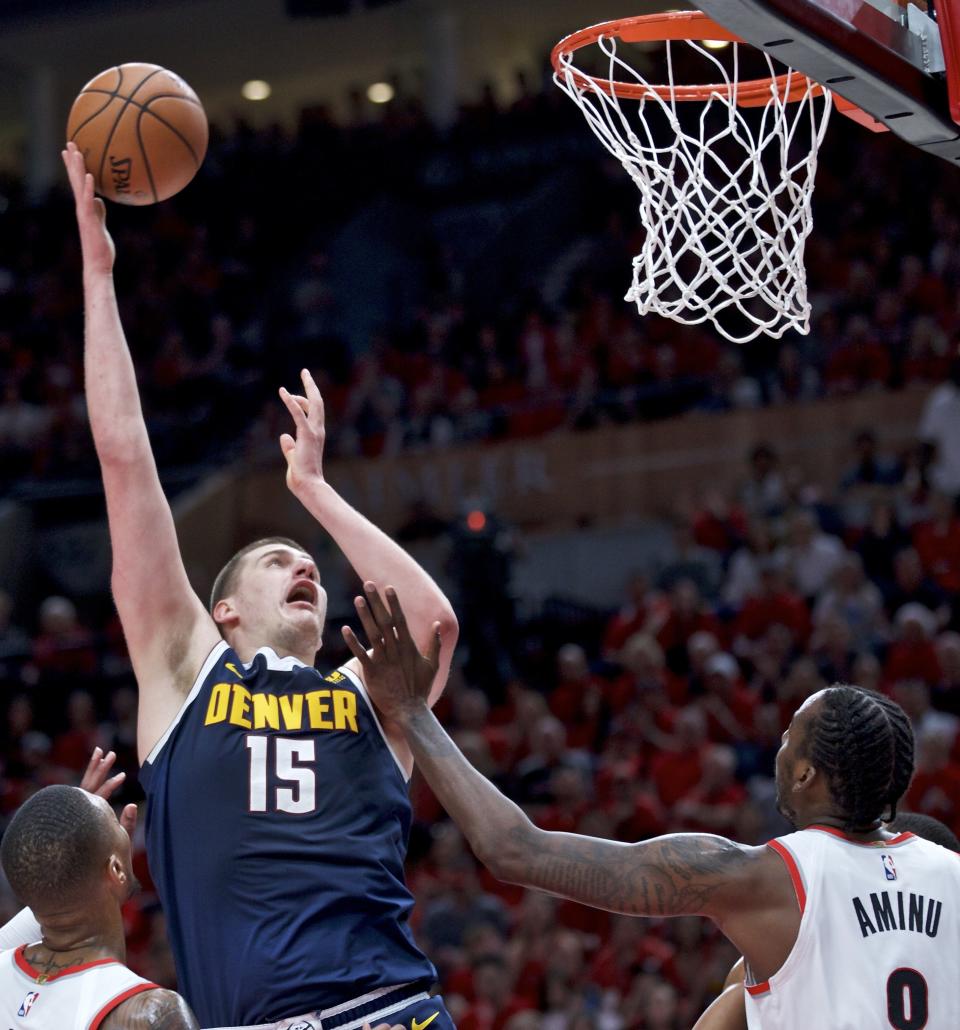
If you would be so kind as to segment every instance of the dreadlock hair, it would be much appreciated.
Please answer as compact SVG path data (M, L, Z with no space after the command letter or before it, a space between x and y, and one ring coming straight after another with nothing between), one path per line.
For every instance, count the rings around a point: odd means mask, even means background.
M242 560L247 554L256 549L269 544L274 544L288 546L304 553L308 553L302 545L287 537L279 536L269 536L254 541L244 546L231 557L218 574L214 582L212 589L209 609L211 613L219 601L225 597L229 596L235 587Z
M941 846L953 852L960 853L960 840L947 825L934 817L924 814L911 812L899 813L888 828L899 833L906 832L911 832L917 836Z
M840 810L845 829L853 830L870 825L882 819L890 822L895 818L897 804L909 785L914 768L914 737L909 719L901 707L883 695L851 685L837 684L824 691L817 714L808 729L806 752L815 767L825 774L834 801Z
M109 855L112 842L105 830L104 814L81 788L54 784L40 790L21 806L5 831L0 848L0 861L12 889L21 902L41 912L60 905L73 903L89 888L92 878Z

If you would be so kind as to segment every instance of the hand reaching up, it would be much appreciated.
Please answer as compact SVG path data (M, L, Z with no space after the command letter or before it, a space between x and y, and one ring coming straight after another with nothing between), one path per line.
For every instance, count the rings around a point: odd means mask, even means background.
M93 176L86 170L83 156L74 142L69 142L61 153L74 197L85 273L111 274L114 262L115 248L111 237L106 227L106 210L103 201L95 196Z
M116 753L111 750L104 755L100 747L95 747L79 787L108 801L125 781L126 773L120 772L112 776L109 775L116 759ZM132 839L136 828L137 818L137 806L131 803L125 806L119 817L119 822Z
M349 627L342 627L343 638L361 666L367 690L379 709L389 718L398 719L426 705L438 670L441 642L439 622L434 624L433 637L427 655L422 655L410 633L400 602L392 587L386 587L386 603L381 597L375 584L369 581L364 583L365 597L357 597L354 604L369 642L369 653Z

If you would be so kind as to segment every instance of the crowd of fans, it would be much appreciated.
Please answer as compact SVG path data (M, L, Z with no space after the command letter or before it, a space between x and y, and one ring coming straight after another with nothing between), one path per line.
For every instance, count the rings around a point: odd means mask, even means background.
M274 389L308 363L326 392L333 454L373 454L669 415L692 408L727 409L938 381L946 374L950 336L960 327L960 213L947 166L892 139L834 126L822 149L807 262L814 331L809 335L736 347L704 329L638 317L622 299L638 247L637 192L620 167L607 159L570 102L549 82L540 92L519 75L512 104L502 106L488 90L446 134L433 130L416 101L401 96L374 122L357 97L351 122L338 125L322 107L304 112L297 133L239 125L229 133L216 132L200 177L175 200L151 210L112 208L109 219L118 243L118 293L161 466L196 464L274 445L281 410ZM76 478L94 471L82 395L79 254L66 193L59 189L41 206L28 206L16 182L1 188L0 228L6 244L0 267L0 489L39 479ZM418 232L402 234L402 270L386 267L362 303L380 316L380 326L365 339L348 338L346 313L356 308L355 288L330 261L348 220L373 210L379 226L400 210ZM508 220L538 190L562 180L562 193L538 212L539 233L563 225L504 288L490 290L491 269L536 235ZM471 212L486 202L508 225L478 257L469 246L484 227ZM373 243L362 259L374 267L385 258Z
M626 596L579 620L544 614L528 625L489 615L505 612L504 575L476 578L463 623L462 659L437 710L466 754L546 827L633 841L676 829L704 830L758 843L785 829L774 807L771 771L781 732L799 703L826 684L844 680L889 693L908 711L917 733L917 773L906 802L960 829L960 522L956 514L958 389L951 377L950 345L960 326L960 212L940 164L893 141L850 130L828 137L814 203L819 225L807 251L814 316L811 337L733 347L704 331L638 318L620 299L635 249L632 188L617 168L598 168L592 139L568 159L583 172L584 235L555 303L521 290L490 309L472 299L468 279L436 238L411 253L423 289L409 316L355 350L338 336L338 310L352 301L333 290L328 246L343 221L386 186L377 171L389 157L391 194L432 214L462 202L477 186L466 172L513 144L582 138L586 131L561 96L530 91L522 81L509 110L488 95L444 138L433 132L413 101L400 102L376 125L359 110L350 126L336 125L323 110L306 112L297 136L246 129L215 138L202 178L175 203L150 212L110 211L119 251L118 289L160 464L191 463L275 447L281 408L266 399L304 363L312 365L325 393L332 453L369 455L669 415L698 406L717 411L946 380L929 401L918 447L885 455L870 429L858 434L849 471L833 489L815 491L781 467L775 445L757 444L736 497L708 491L675 514L673 547L631 578ZM463 1030L686 1029L717 990L735 955L713 927L696 918L660 922L612 916L498 884L476 863L426 787L416 779L410 865L417 936L439 967L445 999ZM0 262L0 483L10 490L32 479L96 474L82 400L78 250L65 197L28 209L10 184L0 226L8 245ZM0 816L7 818L38 784L78 778L94 745L114 750L129 779L120 800L136 800L136 694L116 618L91 616L65 597L48 597L32 619L19 619L0 595L0 757ZM146 890L126 908L132 965L161 984L175 981L165 931L139 842L135 868ZM482 185L492 196L534 184L554 171L527 151L508 174L489 174Z
M960 522L952 498L911 473L909 462L881 450L867 428L852 441L850 466L834 489L816 491L781 466L775 446L759 443L750 453L742 486L733 497L709 492L676 512L673 543L631 576L619 605L570 621L545 615L499 635L470 617L462 621L461 657L437 713L472 762L517 800L541 827L633 841L673 830L700 830L756 844L788 829L775 809L772 769L781 734L803 699L832 682L851 682L889 694L909 712L917 739L917 771L903 806L935 815L960 832ZM414 777L415 820L408 868L418 937L439 968L444 993L459 1025L469 1030L687 1028L718 989L735 955L713 927L698 918L655 922L614 916L500 884L478 865L424 783ZM0 780L0 814L7 817L38 784L78 778L94 746L115 750L130 779L121 799L136 799L136 694L115 619L87 627L68 598L50 596L40 607L32 634L16 625L7 602L0 603L0 670L7 699ZM174 974L141 843L136 850L137 873L147 890L127 907L132 962L152 978L171 983ZM461 558L478 606L498 607L510 560L503 555L494 578L471 577L471 562Z

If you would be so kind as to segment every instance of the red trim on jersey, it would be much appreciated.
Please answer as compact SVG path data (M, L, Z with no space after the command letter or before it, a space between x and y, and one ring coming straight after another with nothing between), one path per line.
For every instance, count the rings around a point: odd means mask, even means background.
M157 984L148 982L136 985L123 992L105 1005L96 1015L90 1024L88 1030L98 1030L105 1018L125 1001L134 996L145 991L159 989Z
M15 962L19 968L38 983L50 983L60 978L80 972L94 967L109 964L121 964L115 959L106 958L72 966L50 975L45 974L35 969L24 956L25 944L15 949L14 956Z
M816 830L827 833L851 843L859 846L872 848L889 846L899 844L915 837L914 833L907 831L887 840L865 841L857 839L837 828L816 824L805 828L811 830Z
M767 980L755 985L744 984L744 987L751 996L757 996L771 991L769 980Z
M780 856L785 864L792 880L800 910L802 916L806 905L806 894L799 868L793 855L788 848L776 840L768 841L768 846Z

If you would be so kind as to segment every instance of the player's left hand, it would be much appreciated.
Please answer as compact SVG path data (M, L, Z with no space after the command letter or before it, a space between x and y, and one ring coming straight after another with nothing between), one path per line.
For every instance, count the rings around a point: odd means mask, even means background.
M123 771L111 776L109 775L116 759L116 753L112 750L104 754L100 747L95 747L79 785L82 789L108 800L125 781L126 775Z
M375 584L367 580L364 584L364 597L355 598L355 607L370 645L369 653L349 627L343 626L342 633L344 640L361 665L367 690L379 709L389 718L400 719L427 704L432 684L437 674L441 646L440 623L433 624L433 635L427 655L421 653L411 635L400 603L392 587L386 587L386 603L381 597Z
M285 432L280 438L280 446L287 463L286 485L295 493L304 485L323 481L323 454L325 439L325 415L323 401L319 390L309 371L303 368L301 375L305 396L291 394L281 386L279 395L293 418L297 437Z
M122 771L112 776L109 775L116 760L116 753L112 750L104 754L100 747L95 747L79 785L83 789L109 801L112 796L125 782L126 773ZM137 806L131 803L125 806L118 818L121 825L132 839L135 831L137 819Z

